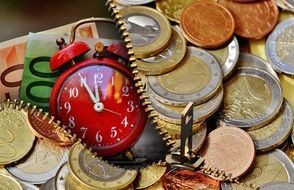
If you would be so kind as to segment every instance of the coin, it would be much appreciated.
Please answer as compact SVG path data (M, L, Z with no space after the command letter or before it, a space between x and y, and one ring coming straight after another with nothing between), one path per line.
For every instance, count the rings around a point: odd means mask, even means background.
M244 131L236 127L222 127L214 130L210 132L203 147L199 150L199 155L203 157L205 160L206 165L211 165L212 167L226 172L226 174L231 174L233 179L240 176L247 172L253 162L255 155L255 151L253 142L249 135ZM221 181L222 179L218 177L211 176L211 177Z
M132 41L133 49L136 58L140 58L149 57L157 54L161 52L166 46L171 36L171 27L169 21L160 13L152 8L140 6L130 6L120 10L120 14L122 15L125 22L125 26L130 35L131 41Z
M293 190L294 188L294 184L287 183L283 182L274 182L266 184L265 184L260 187L260 190L280 190L278 189L283 190Z
M263 70L251 68L238 68L231 80L227 82L224 86L224 95L223 106L219 113L219 121L225 125L234 125L246 130L250 129L251 130L259 128L267 124L276 116L279 111L283 101L282 89L278 81L271 75Z
M27 116L27 112L22 109L21 110L21 106L16 106L16 104L9 101L4 103L0 103L0 165L4 165L12 163L17 161L23 158L31 149L33 145L35 137L31 131L26 121Z
M176 190L180 189L191 190L197 189L214 190L219 190L220 188L220 182L216 180L210 178L206 176L201 173L189 170L178 169L174 169L165 174L163 178L163 186L165 190Z
M163 185L163 184L162 180L159 180L158 182L151 186L144 189L145 190L164 190Z
M170 71L176 67L180 62L183 58L186 52L186 43L185 39L181 33L174 28L173 27L172 34L172 35L167 47L160 53L154 56L146 58L141 59L137 59L136 64L138 65L137 69L141 72L147 75L156 75L166 73Z
M54 186L54 177L48 180L43 184L40 186L40 190L56 190Z
M32 184L25 182L20 181L19 183L20 183L23 189L24 190L38 190L40 189L36 186Z
M226 79L233 71L236 65L239 55L239 46L238 41L236 37L233 37L231 41L226 45L223 47L217 49L211 50L207 50L207 52L208 52L214 56L221 66L223 74L223 78Z
M67 159L68 153L68 149L65 147L61 147L51 143L52 142L42 139L38 139L35 146L33 151L31 153L28 158L17 164L13 166L6 167L7 171L12 175L20 180L34 184L41 184L45 182L51 178L55 176L56 173L60 167Z
M222 102L223 96L223 89L222 85L221 85L214 96L209 100L208 101L193 107L193 121L194 123L203 121L204 120L211 116L217 111L220 106ZM181 114L185 107L177 106L173 106L159 102L156 98L153 98L151 94L149 97L151 104L155 110L153 111L157 113L159 118L168 122L179 124L181 124ZM147 91L148 93L148 88Z
M274 151L256 156L255 162L250 170L247 175L246 175L238 180L243 183L249 186L250 184L254 184L256 188L264 184L277 181L292 183L294 182L294 166L292 161L279 149L275 149ZM244 185L240 184L232 183L222 183L221 185L223 190L244 190Z
M139 175L138 182L136 186L136 189L141 189L149 187L159 181L164 174L165 174L167 167L163 165L155 164L150 166L147 168L143 168L145 169L140 170Z
M255 149L259 152L272 150L280 145L287 140L292 130L293 124L293 112L289 104L285 98L280 112L273 121L269 124L261 128L254 130L247 131L247 132L251 137L252 138L255 145Z
M249 67L261 69L271 74L272 75L279 81L279 78L277 74L270 65L269 63L268 63L263 59L255 55L247 53L241 53L239 57L238 62L237 64L239 68L245 67Z
M205 141L207 132L207 126L205 122L203 122L198 129L192 136L192 151L196 154L198 151L203 145ZM180 148L181 139L176 139L172 142L174 142L173 147L176 151L177 150ZM187 145L186 147L184 147L188 150L185 152L189 151Z
M186 55L179 66L171 72L162 75L152 76L148 76L148 86L150 91L155 98L161 102L167 104L181 106L185 106L187 103L192 101L196 105L200 104L210 99L216 92L222 81L222 73L221 68L215 58L205 51L195 47L189 46Z
M294 20L293 18L282 22L278 24L274 31L270 34L266 42L266 55L269 61L273 67L276 71L281 72L292 75L294 74L294 67L292 63L294 55L292 46L294 37L293 31L294 29Z
M149 3L155 1L153 0L116 0L114 1L122 5L126 6L137 5L141 5Z
M19 183L19 182L12 177L4 174L0 173L0 186L1 190L23 190L22 186Z
M103 161L93 157L94 156L86 151L84 146L79 143L75 143L72 147L69 154L68 162L70 171L74 178L76 180L84 186L88 188L105 189L122 189L128 187L135 179L137 175L137 171L118 168L110 165Z
M54 185L56 190L65 190L65 180L68 175L69 175L69 171L67 163L64 163L59 169L56 174L54 178Z
M274 1L275 0L261 0L249 3L244 3L227 0L220 0L219 3L224 6L230 11L233 16L236 25L235 30L235 34L242 37L252 39L259 39L265 36L272 31L276 24L278 20L279 11Z
M188 41L197 46L208 48L216 48L221 46L230 40L234 32L235 22L231 13L223 6L217 3L208 1L199 1L191 4L185 8L181 15L180 22L180 27L183 34Z
M65 136L64 133L58 132L55 128L56 123L52 121L53 120L40 111L31 110L33 111L29 113L28 114L28 121L30 124L30 128L37 137L53 141L54 143L58 143L60 145L69 145L73 144L73 141L72 141Z
M181 124L178 124L165 121L159 118L158 118L157 122L158 126L159 126L167 131L168 133L171 137L171 138L175 139L180 138L181 132ZM197 132L197 131L201 126L203 122L198 122L200 123L194 123L192 127L192 132L193 134Z
M293 163L294 161L294 145L289 143L283 148L283 150L290 159L290 161L291 159Z

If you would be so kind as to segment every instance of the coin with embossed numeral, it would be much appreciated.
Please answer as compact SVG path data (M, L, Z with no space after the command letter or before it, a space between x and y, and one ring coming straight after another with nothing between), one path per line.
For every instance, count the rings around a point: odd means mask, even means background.
M279 111L281 107L283 100L282 90L280 85L276 78L264 71L259 69L251 68L238 68L233 76L224 86L224 95L223 106L219 113L219 121L225 125L233 125L241 128L246 130L251 129L251 130L259 128L267 124L272 121Z
M294 75L294 67L293 63L294 55L294 51L293 53L294 47L293 43L294 41L294 19L292 18L278 24L275 29L269 36L266 42L266 55L269 61L273 67L276 71L281 72L292 75Z
M148 80L149 90L156 99L163 103L171 105L183 106L187 105L187 103L192 101L196 105L200 104L208 100L213 96L214 96L222 81L222 73L221 68L219 64L214 57L205 51L201 49L191 46L187 48L186 55L179 66L172 71L162 75L152 76L148 76Z

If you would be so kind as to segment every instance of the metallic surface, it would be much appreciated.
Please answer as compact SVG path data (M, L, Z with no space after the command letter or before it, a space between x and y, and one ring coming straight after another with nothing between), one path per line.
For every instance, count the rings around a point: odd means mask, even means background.
M15 162L23 158L32 148L35 137L29 128L28 124L26 120L27 116L27 112L22 109L18 111L18 108L14 108L10 101L11 104L5 103L3 111L1 103L0 105L0 148L1 146L0 153L0 165L3 165Z
M23 190L22 186L21 186L17 180L10 176L0 173L0 186L1 190Z
M220 112L219 117L220 122L226 125L232 125L237 126L246 130L251 129L256 129L261 127L267 124L276 116L279 111L283 101L282 89L278 81L271 75L263 70L251 68L242 68L237 70L231 80L227 82L224 86L225 91L224 96L223 106Z
M228 77L234 70L236 66L239 56L239 46L238 41L236 37L233 37L231 41L226 45L217 49L211 50L207 50L208 52L214 56L221 66L222 67L223 77L224 79Z
M20 180L19 184L20 183L23 189L24 190L39 190L39 187L36 186L27 182L21 182Z
M206 102L203 103L196 106L194 106L193 116L194 122L199 122L204 120L211 116L217 111L220 106L222 102L223 96L223 88L224 87L220 86L216 93L211 99ZM181 112L183 111L185 107L179 106L174 106L166 104L159 102L156 98L152 98L152 93L149 97L149 98L153 107L155 108L155 112L157 112L159 118L168 122L179 124L181 124Z
M216 92L222 81L222 72L220 66L213 56L212 56L205 51L195 47L188 47L186 55L183 60L181 64L174 70L168 73L162 75L154 76L148 76L149 89L152 93L160 102L172 105L185 106L188 102L192 101L196 105L200 104L210 99Z
M40 186L40 190L56 190L54 184L54 177L50 179Z
M253 142L249 135L244 131L236 127L222 127L214 130L210 132L202 149L200 149L199 155L203 157L206 165L211 165L212 167L225 172L232 175L232 179L240 176L247 172L253 162L255 155L255 151ZM223 179L210 176L219 180Z
M276 71L292 75L294 74L294 66L293 61L294 57L293 48L294 48L293 44L294 34L293 35L294 27L294 19L292 18L278 24L274 31L271 33L266 42L266 55L268 59L272 66Z
M276 24L278 20L279 11L274 1L275 0L261 0L249 3L245 3L237 2L226 0L220 0L219 3L227 8L232 14L234 18L236 26L235 30L235 34L242 37L252 39L259 39L263 37L272 31Z
M141 5L149 3L155 1L153 0L116 0L114 1L122 5L126 6L137 5Z
M231 39L234 32L235 26L235 22L231 13L224 7L220 4L208 1L199 1L191 4L185 8L181 15L180 22L180 27L183 34L187 40L197 46L208 48L216 48L221 46L227 42Z
M51 178L55 176L56 173L62 164L67 161L68 153L68 149L65 147L61 147L54 144L48 141L42 139L38 139L35 146L33 151L31 153L28 158L17 164L13 166L6 167L7 171L12 175L17 178L23 181L35 184L41 184L45 182Z
M292 161L287 157L285 153L278 149L274 150L274 151L256 156L255 162L250 170L247 175L246 175L238 180L246 184L255 184L255 187L260 187L261 185L276 181L292 183L294 182L294 166ZM222 183L222 190L244 190L242 184L238 185L234 183L230 184L231 183Z
M277 74L273 69L269 63L265 60L255 55L247 53L241 53L238 60L237 64L239 68L245 67L249 67L261 69L271 74L272 75L279 81L279 78Z
M139 59L135 62L138 66L137 69L141 72L147 75L156 75L166 73L172 70L173 69L180 63L184 56L186 52L186 41L182 34L180 32L173 28L172 33L172 35L167 46L163 51L158 54L151 57L140 59Z
M293 190L294 188L294 184L287 183L283 182L273 182L271 183L265 184L260 187L260 190Z
M165 190L176 190L180 189L191 190L199 189L212 190L219 190L220 188L220 182L216 180L210 178L206 176L201 173L189 170L175 169L174 169L165 174L163 178L163 186Z
M166 46L171 36L171 27L169 22L162 14L155 10L151 8L140 6L130 6L132 7L127 7L120 10L120 13L123 17L128 32L129 32L132 43L133 48L136 58L140 58L149 57L157 54L163 50Z
M65 190L65 182L66 178L69 174L69 171L67 163L64 163L59 169L56 174L54 178L54 182L55 190Z
M85 147L81 144L75 143L70 150L68 162L70 171L74 178L76 180L84 186L89 188L112 189L120 189L128 187L135 179L137 175L137 171L121 169L110 165L105 162L93 157L90 153L86 151Z
M138 181L136 187L136 189L143 189L151 186L158 182L165 173L167 168L166 166L157 164L155 164L150 166L147 168L145 168L141 170L140 169Z
M250 135L254 142L256 151L260 152L272 150L276 148L280 145L287 140L292 131L293 123L293 112L289 104L285 98L282 106L280 112L272 122L265 126L261 128L254 130L246 131Z

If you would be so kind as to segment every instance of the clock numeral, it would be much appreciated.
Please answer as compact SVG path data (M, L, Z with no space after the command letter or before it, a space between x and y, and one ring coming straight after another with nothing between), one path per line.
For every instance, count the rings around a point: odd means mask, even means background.
M86 136L86 135L88 128L82 127L80 129L83 133L82 138L85 138Z
M101 73L96 73L94 76L94 84L101 83L103 83L103 74Z
M68 126L71 128L74 128L75 126L75 119L72 115L70 118L69 116L69 122Z
M129 112L133 112L135 107L134 106L134 102L131 100L128 101L128 106L127 111Z
M122 88L122 92L123 92L122 96L129 96L129 87L127 86L123 86Z
M67 111L67 115L71 110L71 104L68 102L67 101L64 105L64 107Z
M102 135L98 134L101 132L99 130L96 134L95 138L98 143L101 143L103 139Z
M74 88L70 88L69 93L69 97L72 98L72 97L77 98L79 94L79 92L77 88L75 86Z
M127 127L128 125L127 116L125 116L121 123L123 125L125 126L123 127Z
M116 126L112 127L111 128L111 133L110 137L113 138L114 138L118 135L117 134Z

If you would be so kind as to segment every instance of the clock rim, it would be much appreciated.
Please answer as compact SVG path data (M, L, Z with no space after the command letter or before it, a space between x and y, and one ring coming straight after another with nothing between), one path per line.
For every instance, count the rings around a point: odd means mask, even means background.
M92 65L103 65L111 67L125 74L132 82L134 77L128 68L120 63L108 58L91 58L86 60L85 60L78 63L65 71L59 76L54 85L51 92L49 104L49 111L50 115L54 116L57 120L61 120L60 119L57 114L57 99L62 86L67 79L69 77L73 74L78 70ZM147 115L139 97L138 96L138 101L140 105L139 116L137 116L135 129L132 136L126 138L122 141L113 145L97 150L95 147L86 145L87 147L92 149L99 156L112 156L121 153L134 145L139 139L142 134L146 124L147 120ZM83 143L85 141L79 137Z

